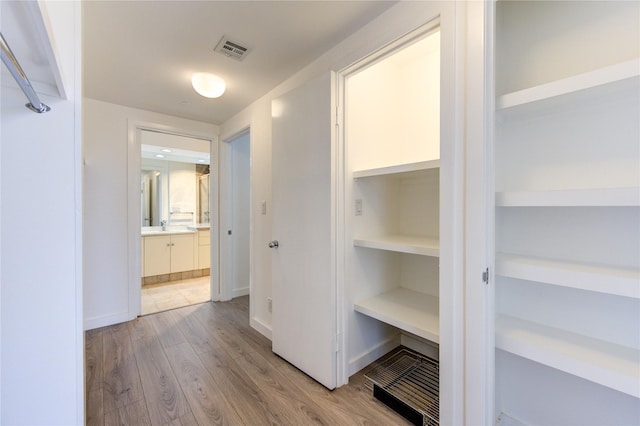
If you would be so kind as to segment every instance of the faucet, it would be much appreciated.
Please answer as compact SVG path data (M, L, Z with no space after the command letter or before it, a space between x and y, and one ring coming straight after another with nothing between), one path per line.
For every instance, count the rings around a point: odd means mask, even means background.
M166 220L162 220L160 223L161 227L162 227L162 231L166 231L167 220L166 222Z

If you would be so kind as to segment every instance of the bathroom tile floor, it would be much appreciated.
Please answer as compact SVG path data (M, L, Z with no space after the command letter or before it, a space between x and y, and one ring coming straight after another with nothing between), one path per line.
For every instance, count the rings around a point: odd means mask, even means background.
M202 303L210 300L210 276L195 278L156 284L142 286L142 315L145 315L195 304Z

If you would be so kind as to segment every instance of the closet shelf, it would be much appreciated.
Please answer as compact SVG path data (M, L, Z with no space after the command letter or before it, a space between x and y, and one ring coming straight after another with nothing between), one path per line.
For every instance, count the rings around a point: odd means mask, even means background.
M498 254L496 261L496 274L501 276L539 282L589 291L640 299L640 270L628 268L622 268L574 262L566 262L548 259L505 254Z
M633 396L640 399L640 385L638 381L640 374L640 351L630 348L583 336L559 329L507 316L499 316L496 325L496 347L503 350L565 372Z
M496 192L496 205L502 207L518 207L537 206L560 207L600 206L604 207L613 206L640 206L640 187L627 187L623 188L602 188L532 191L518 191Z
M640 81L640 58L632 60L591 71L522 90L506 94L497 98L496 105L496 110L505 110L528 105L542 101L552 103L549 105L545 103L545 108L565 97L579 96L581 92L594 90L605 95L609 91L620 88L627 89L637 88Z
M434 169L439 169L440 165L440 159L434 160L411 163L390 166L378 168L361 170L353 172L353 178L355 179L387 175L391 175L423 171Z
M433 342L439 343L439 298L404 288L397 288L371 298L355 303L353 307L356 311Z
M354 239L354 246L385 250L390 251L420 255L434 257L439 257L439 243L438 239L400 235L384 235L386 236L367 237Z

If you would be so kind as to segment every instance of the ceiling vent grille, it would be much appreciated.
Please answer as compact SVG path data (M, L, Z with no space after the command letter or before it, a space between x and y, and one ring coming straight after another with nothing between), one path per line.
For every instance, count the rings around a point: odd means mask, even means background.
M248 48L243 46L236 42L231 41L224 35L215 48L214 51L235 59L239 61L243 60L246 55L248 54L249 50Z

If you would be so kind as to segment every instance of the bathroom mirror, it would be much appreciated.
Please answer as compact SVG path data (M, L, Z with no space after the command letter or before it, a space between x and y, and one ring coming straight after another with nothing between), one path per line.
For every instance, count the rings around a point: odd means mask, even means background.
M209 197L209 172L210 166L209 141L149 131L142 131L141 158L141 227L169 225L174 226L193 226L209 223L210 208ZM180 148L186 145L191 149ZM187 145L182 139L188 139ZM151 144L147 142L155 142L160 144Z

